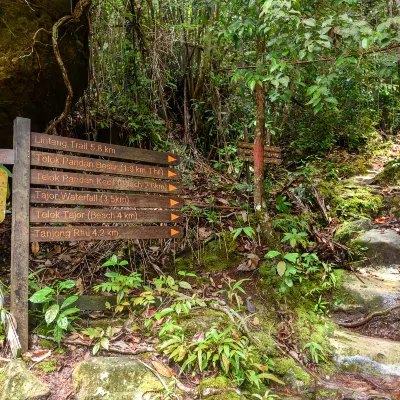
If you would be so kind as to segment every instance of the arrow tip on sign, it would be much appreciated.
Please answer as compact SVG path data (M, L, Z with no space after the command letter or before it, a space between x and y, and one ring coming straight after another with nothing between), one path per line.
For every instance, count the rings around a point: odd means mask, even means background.
M171 236L174 236L180 233L179 231L171 228Z
M168 170L168 177L172 177L177 175L176 174L174 171L170 170Z
M174 205L178 204L178 201L176 201L172 199L170 199L170 206L174 206Z
M173 221L179 218L179 216L171 213L171 221Z
M178 159L170 155L168 155L168 161L169 163L173 162L177 160Z
M170 192L175 190L178 188L174 186L170 184L169 184L169 190Z

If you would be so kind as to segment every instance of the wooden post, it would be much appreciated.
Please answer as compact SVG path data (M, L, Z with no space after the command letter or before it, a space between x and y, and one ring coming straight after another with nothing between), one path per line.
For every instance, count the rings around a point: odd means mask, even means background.
M16 322L18 335L20 340L22 353L28 351L28 283L29 261L29 210L30 176L30 120L18 117L14 122L14 136L13 140L14 158L13 178L12 187L12 224L11 247L11 313Z

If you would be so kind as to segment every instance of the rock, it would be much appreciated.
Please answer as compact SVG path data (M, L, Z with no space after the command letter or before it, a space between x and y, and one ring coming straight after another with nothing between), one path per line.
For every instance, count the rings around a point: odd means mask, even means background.
M73 384L77 400L93 400L97 399L118 400L145 400L149 396L164 389L163 385L153 372L147 368L144 364L139 361L120 357L97 357L88 359L77 366L73 372ZM166 378L162 377L168 386L170 380Z
M0 388L1 386L0 400L44 400L48 398L50 394L49 388L45 385L29 371L22 360L11 360L0 377Z
M395 376L400 377L400 347L398 342L374 337L369 337L360 335L354 332L338 329L330 339L331 344L335 350L334 352L335 356L334 358L335 362L341 370L362 373L368 373L376 375L389 376Z
M335 311L341 311L348 313L360 311L364 314L370 312L396 304L400 293L400 270L397 268L385 268L373 269L363 268L358 271L357 276L344 270L341 279L341 283L335 294L335 298L341 303L335 307Z
M192 338L196 334L201 332L205 333L210 330L213 326L217 326L222 330L226 328L229 323L226 314L222 312L211 310L207 310L201 313L197 313L185 314L180 317L178 323L183 329L183 331L187 337Z
M3 148L12 148L12 129L14 117L20 116L32 119L32 130L42 132L50 120L58 116L64 108L67 91L62 76L59 66L55 58L51 44L51 35L44 31L51 31L55 22L65 15L71 14L71 0L36 0L35 2L8 0L1 0L0 6L0 129ZM86 19L82 17L80 22L65 24L59 31L59 47L61 55L66 66L76 99L80 97L87 84L88 52L88 32ZM34 50L32 48L34 34L41 28L44 29L37 34Z
M234 382L225 377L219 376L218 377L205 379L201 382L198 388L198 392L201 399L208 400L242 400L243 398L240 394L240 392L237 388Z
M311 383L311 379L310 375L306 372L291 358L280 358L278 359L274 359L275 365L275 373L280 376L280 377L293 392L298 393L303 393L310 389Z
M383 232L379 229L373 229L364 233L357 239L360 244L368 248L367 254L369 258L376 257L374 263L376 265L383 265L388 266L400 264L400 236L394 231L389 229Z
M371 220L366 218L361 218L354 221L346 222L341 225L337 231L335 235L335 240L339 242L344 244L348 244L351 240L358 236L359 232L367 231L373 228Z

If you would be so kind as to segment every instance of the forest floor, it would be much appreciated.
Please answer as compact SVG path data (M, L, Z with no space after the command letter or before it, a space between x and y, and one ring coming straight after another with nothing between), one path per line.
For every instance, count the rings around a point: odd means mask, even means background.
M265 280L263 258L268 248L260 244L260 237L251 238L242 234L238 236L234 250L236 262L220 271L204 268L201 262L202 252L218 233L236 231L239 219L245 222L251 217L251 193L246 190L246 185L214 171L204 164L186 176L186 238L172 246L171 243L149 246L137 241L129 244L117 242L43 244L30 255L30 270L37 285L44 287L65 279L73 279L80 294L94 294L92 287L104 281L104 269L101 265L113 254L122 254L129 259L129 265L141 264L144 277L150 281L160 272L175 274L180 268L178 264L188 259L194 260L196 274L201 278L201 283L195 278L187 278L191 285L190 293L228 303L232 302L226 287L232 282L247 279L241 286L244 294L240 294L243 307L243 316L250 330L258 335L272 337L275 344L282 352L287 354L312 375L318 375L326 390L352 392L354 399L379 398L400 399L399 377L384 377L371 374L332 370L304 360L296 329L302 330L299 314L293 308L299 298L282 302L282 297L273 295ZM65 338L61 347L55 346L52 341L39 337L37 333L32 334L31 350L25 357L31 370L46 384L51 388L51 400L75 398L72 383L72 373L76 365L92 356L92 341L78 331ZM171 375L179 377L179 366L153 351L159 342L155 335L143 335L143 331L127 329L126 321L108 311L84 312L82 320L75 322L77 327L114 325L114 336L111 340L112 352L100 351L109 356L121 355L133 359L139 358L148 363L169 365ZM344 178L360 188L367 187L371 192L388 198L397 196L400 191L398 187L387 185L378 185L373 182L375 177L389 160L399 156L400 146L396 144L383 155L377 155L370 163L367 172ZM356 329L361 335L398 340L399 320L388 314ZM3 283L7 286L8 272L6 266L10 264L10 249L11 219L9 214L0 228L0 260L3 267L0 272ZM387 208L383 208L371 218L371 222L383 232L388 229L400 233L400 219ZM274 177L276 183L270 194L271 199L289 192L289 187L301 186L304 182L301 174L288 176L281 182L278 172ZM360 162L359 158L336 150L324 162L333 163L340 161L339 166ZM216 375L198 374L180 379L188 389L194 389L204 377ZM357 271L369 263L354 264L343 258L343 263L337 267L352 270L358 279L363 279ZM333 241L333 232L338 229L339 223L333 218L329 218L328 226L320 229ZM332 258L331 242L322 240L318 245L327 258ZM325 316L317 315L318 324L323 324L330 319L328 312ZM342 318L347 319L346 314L335 314L335 322ZM327 294L327 301L335 302L335 294ZM153 315L158 311L155 307L146 311ZM374 275L374 270L366 269L366 275ZM294 398L294 393L288 390L289 398ZM140 358L141 352L146 353L146 358ZM193 398L192 391L185 398ZM231 251L227 246L224 251ZM351 316L359 317L362 313Z

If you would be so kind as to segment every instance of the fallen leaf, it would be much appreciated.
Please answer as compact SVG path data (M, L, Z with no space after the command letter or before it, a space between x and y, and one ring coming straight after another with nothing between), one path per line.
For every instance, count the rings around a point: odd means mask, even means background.
M32 253L35 255L36 254L40 251L40 247L38 242L32 242L31 249L32 249Z
M166 377L170 377L172 376L172 372L170 368L163 364L157 361L152 361L152 364L153 366L159 374Z
M259 317L254 317L253 320L253 325L257 325L256 326L260 324L260 322L258 318Z
M47 358L52 354L51 350L41 350L32 354L31 359L31 360L35 362L39 362Z

